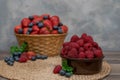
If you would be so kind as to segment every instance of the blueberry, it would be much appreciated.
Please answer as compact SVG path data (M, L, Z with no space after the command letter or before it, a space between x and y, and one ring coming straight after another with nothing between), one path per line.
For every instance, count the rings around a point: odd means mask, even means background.
M44 20L50 18L48 16L44 16L43 18Z
M62 76L64 76L66 72L64 70L60 70L59 74Z
M27 26L32 27L34 24L32 22Z
M23 29L19 29L18 32L20 34L24 33L23 32Z
M49 57L45 55L41 55L41 59L47 59Z
M32 20L35 18L33 16L29 16L29 19Z
M34 56L30 58L32 59L30 60L35 61L36 60L36 56Z
M28 28L28 32L32 32L32 28Z
M19 61L19 57L15 56L14 59L15 61Z
M37 21L36 24L37 25L41 22Z
M16 52L14 52L13 55L13 57L18 56L20 55Z
M39 28L41 28L45 25L41 22L39 22L38 25Z
M42 55L38 54L36 56L37 59L42 59Z
M14 58L13 57L9 57L9 61L14 62Z
M53 28L54 30L58 30L58 26L54 26Z
M58 31L59 34L62 34L63 32L61 28L59 28Z
M68 72L66 73L65 74L66 77L71 77L72 75L73 74L69 72L68 74Z
M57 25L59 26L63 26L63 24L61 22Z
M30 32L28 30L26 34L30 34Z
M5 62L8 62L9 60L8 56L7 58L6 56L4 59Z
M10 61L7 62L8 65L13 66L14 63Z

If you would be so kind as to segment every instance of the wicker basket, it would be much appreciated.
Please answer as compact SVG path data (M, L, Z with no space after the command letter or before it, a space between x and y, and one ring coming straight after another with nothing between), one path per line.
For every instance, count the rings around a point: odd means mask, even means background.
M27 42L28 44L28 51L34 51L34 52L49 56L54 56L60 54L61 47L67 34L68 33L64 34L54 34L40 35L34 35L20 34L15 34L18 42L20 46L23 42Z

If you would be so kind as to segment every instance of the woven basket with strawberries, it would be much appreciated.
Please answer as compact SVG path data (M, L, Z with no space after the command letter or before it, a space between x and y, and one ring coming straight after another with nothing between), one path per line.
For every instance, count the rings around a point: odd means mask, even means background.
M23 42L27 42L28 44L28 50L30 51L34 51L34 52L50 56L58 55L60 53L61 47L63 43L68 31L68 27L67 26L62 24L58 16L51 16L48 14L42 14L41 16L37 15L29 16L28 18L24 18L21 20L21 24L16 26L15 26L14 30L17 40L20 46Z

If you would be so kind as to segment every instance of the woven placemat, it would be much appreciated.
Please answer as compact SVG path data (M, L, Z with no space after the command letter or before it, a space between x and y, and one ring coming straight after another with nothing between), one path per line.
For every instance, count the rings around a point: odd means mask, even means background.
M7 78L11 80L96 80L101 79L106 76L110 73L111 69L110 65L105 61L103 61L102 69L101 72L97 73L99 74L89 75L73 75L73 76L69 78L63 77L65 76L61 76L58 74L54 74L52 73L55 66L56 65L61 64L61 58L57 56L58 57L51 57L46 60L39 60L32 62L33 61L29 61L26 63L21 63L15 62L14 66L8 66L4 61L0 61L0 76Z

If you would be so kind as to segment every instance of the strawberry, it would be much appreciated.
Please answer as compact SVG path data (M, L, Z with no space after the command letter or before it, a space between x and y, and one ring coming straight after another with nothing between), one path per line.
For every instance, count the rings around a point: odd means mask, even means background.
M38 34L38 31L34 31L29 34L34 35Z
M87 36L86 32L85 34L84 32L81 36L82 39L85 39Z
M79 37L77 35L73 35L71 38L70 42L75 42L79 40Z
M79 50L79 52L84 52L86 50L82 47L80 47Z
M14 31L15 33L19 33L19 30L23 28L22 27L21 25L17 25L16 27L15 25Z
M86 50L91 50L92 48L92 44L90 43L86 43L85 42L84 47Z
M86 57L89 59L93 59L94 57L94 55L92 51L88 50L89 51L85 51Z
M67 56L71 58L77 58L78 57L78 53L76 48L73 48L69 51L68 52Z
M31 21L30 22L29 18L23 18L21 21L22 28L27 28L29 24Z
M62 67L59 65L55 66L55 67L53 71L54 74L56 74L60 72L61 69L62 71Z
M23 34L27 34L28 30L28 28L24 28L23 30Z
M35 25L32 27L33 31L39 32L39 29L37 25Z
M39 18L39 15L33 15L34 19Z
M54 30L50 33L53 34L58 34L58 31L56 30Z
M28 59L27 54L25 51L24 53L22 53L20 57L19 62L24 63L22 62L27 62Z
M104 57L103 56L103 54L101 50L94 50L94 55L98 58Z
M60 22L60 20L58 16L52 16L50 19L53 25L54 26L58 26Z
M85 58L86 56L87 55L83 52L80 52L78 56L80 58Z
M69 46L73 48L79 49L79 45L75 42L71 42L70 41Z
M37 24L39 22L43 20L43 18L41 17L37 17L39 18L35 18L32 22L33 24Z
M43 22L45 27L47 27L51 32L53 29L52 24L50 20L44 20L44 22Z
M68 46L69 46L70 42L64 42L63 45L63 47Z
M40 29L39 34L50 34L50 31L45 27L44 27Z
M68 31L68 27L66 25L62 25L64 26L61 26L62 31L65 33L69 32Z
M81 47L84 45L84 40L83 39L79 39L76 43Z
M27 56L29 60L34 56L36 55L34 52L30 51L28 53L27 51Z

